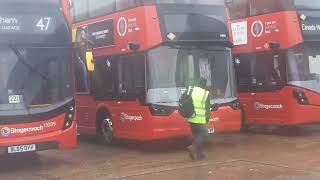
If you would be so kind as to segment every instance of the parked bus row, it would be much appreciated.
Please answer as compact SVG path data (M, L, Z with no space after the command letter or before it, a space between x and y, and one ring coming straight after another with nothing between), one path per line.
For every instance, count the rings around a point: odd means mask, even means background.
M178 112L178 102L182 94L201 77L207 78L207 88L210 92L211 115L208 130L208 134L238 131L250 125L295 125L319 122L320 88L319 42L320 38L320 5L317 1L287 0L200 0L196 1L184 0L179 1L169 0L30 0L1 0L0 5L0 138L0 152L14 153L52 149L75 148L77 132L84 135L96 135L101 142L108 144L115 139L124 139L146 141L190 136L191 132L187 122Z

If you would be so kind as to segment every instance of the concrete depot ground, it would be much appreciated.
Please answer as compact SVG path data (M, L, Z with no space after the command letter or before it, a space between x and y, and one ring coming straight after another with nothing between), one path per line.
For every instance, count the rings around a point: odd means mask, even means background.
M176 179L191 180L261 180L320 180L320 126L311 125L297 128L285 128L280 129L276 128L253 128L247 133L240 133L212 136L206 148L207 156L207 160L195 162L190 160L185 150L186 141L158 142L144 144L129 142L124 142L118 143L110 147L98 144L93 138L80 138L79 146L76 150L61 151L47 151L36 154L8 156L0 156L0 180L52 180L69 179L84 180L89 179L100 180L109 179L132 180L172 180Z

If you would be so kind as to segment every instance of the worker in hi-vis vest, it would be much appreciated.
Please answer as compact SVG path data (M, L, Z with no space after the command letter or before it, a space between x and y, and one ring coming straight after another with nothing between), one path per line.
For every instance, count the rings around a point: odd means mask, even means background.
M206 78L201 77L198 82L198 86L193 86L195 87L190 86L187 93L192 97L192 99L194 107L194 114L191 118L187 118L190 125L192 132L193 139L192 143L188 148L188 149L190 156L193 160L197 160L204 159L205 157L203 151L203 146L205 141L208 134L207 127L207 123L209 122L210 114L210 104L209 91L206 90L207 80Z

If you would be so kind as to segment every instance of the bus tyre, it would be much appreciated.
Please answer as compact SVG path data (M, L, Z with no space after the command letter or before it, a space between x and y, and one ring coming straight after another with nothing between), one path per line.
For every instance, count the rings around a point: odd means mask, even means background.
M108 145L112 143L114 139L114 135L113 124L111 118L107 117L100 120L98 132L98 138L101 143L106 144Z

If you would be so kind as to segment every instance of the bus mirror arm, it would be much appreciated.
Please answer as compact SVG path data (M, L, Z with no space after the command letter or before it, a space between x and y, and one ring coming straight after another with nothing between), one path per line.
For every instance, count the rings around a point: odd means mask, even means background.
M73 46L76 48L81 47L84 43L88 48L88 45L93 46L96 44L91 40L84 40L82 41L77 41L73 42Z

